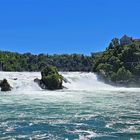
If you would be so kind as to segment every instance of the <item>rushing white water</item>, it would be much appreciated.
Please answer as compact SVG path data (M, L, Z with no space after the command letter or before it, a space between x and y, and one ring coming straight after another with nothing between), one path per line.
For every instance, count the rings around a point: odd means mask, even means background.
M64 82L64 86L69 90L100 90L112 88L115 88L102 82L97 80L97 76L93 73L89 73L71 72L63 72L65 73L61 73L64 77L65 78L67 79L67 83ZM32 72L21 72L23 73L17 72L1 72L0 75L0 79L4 79L5 78L9 81L12 86L14 90L34 91L41 90L37 84L35 82L34 84L34 79L37 78L41 78L40 73L36 72L30 73Z
M4 93L5 92L0 92L0 139L6 140L11 139L15 140L18 139L31 139L68 140L88 140L92 139L103 140L140 140L140 110L139 108L140 104L140 88L124 88L114 87L106 84L98 80L96 75L93 73L65 72L60 73L69 81L66 83L64 83L65 88L61 90L54 91L42 90L34 81L35 78L41 78L40 73L36 72L0 72L0 80L6 78L9 82L12 87L13 87L12 91Z
M63 73L63 75L68 81L65 85L64 83L65 87L69 88L67 89L76 90L101 90L105 89L104 90L109 88L113 88L113 87L102 82L98 80L96 75L93 73L82 73L76 72L73 72L69 73Z
M63 77L67 79L67 80L66 84L65 81L63 84L66 89L64 90L82 90L91 91L110 90L115 91L113 90L128 91L126 90L133 91L140 91L140 89L138 88L126 88L120 87L122 88L112 86L107 84L106 84L98 79L96 74L92 73L76 72L62 72ZM11 86L12 86L14 91L20 91L24 92L31 91L38 91L42 90L35 82L34 84L34 79L37 78L41 78L41 76L39 72L0 72L0 80L4 79L5 77L9 82Z
M41 90L39 86L35 83L34 84L34 79L36 78L40 78L40 73L36 72L31 73L29 72L21 72L23 73L17 72L0 72L0 80L4 79L4 78L8 80L8 81L12 87L14 91L36 91Z

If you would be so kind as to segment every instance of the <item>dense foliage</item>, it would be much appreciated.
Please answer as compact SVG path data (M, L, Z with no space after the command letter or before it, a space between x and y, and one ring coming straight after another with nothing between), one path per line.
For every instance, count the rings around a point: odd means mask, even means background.
M120 44L120 40L115 38L116 39L113 39L108 48L94 61L94 64L93 71L98 73L100 76L108 82L112 82L117 84L132 85L132 84L137 85L135 84L139 85L140 83L140 42L133 41L132 43L126 44L124 45Z
M4 71L41 71L46 65L50 65L55 66L57 67L59 71L91 71L93 58L90 56L86 56L79 54L75 54L67 55L69 54L57 55L46 55L44 54L34 55L30 53L20 54L19 53L7 52L0 51L0 69Z

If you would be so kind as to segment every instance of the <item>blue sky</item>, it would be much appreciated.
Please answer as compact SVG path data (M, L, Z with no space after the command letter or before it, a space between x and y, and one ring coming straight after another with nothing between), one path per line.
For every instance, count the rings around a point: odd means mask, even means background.
M56 54L69 53L79 53L90 54L91 52L95 52L104 50L107 46L110 40L114 37L120 37L124 34L127 34L136 38L140 38L140 13L139 9L140 5L140 0L0 0L0 50L6 50L20 52L22 53L27 52L31 52L35 54L42 53Z

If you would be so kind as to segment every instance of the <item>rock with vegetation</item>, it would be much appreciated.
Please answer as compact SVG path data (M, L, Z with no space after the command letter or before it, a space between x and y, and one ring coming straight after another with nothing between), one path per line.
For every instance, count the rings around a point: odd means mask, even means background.
M42 76L41 80L37 79L33 80L38 83L42 89L46 89L53 90L61 89L63 88L62 83L63 83L63 79L62 75L59 74L56 68L57 67L50 66L48 66L44 68L41 72L41 76Z
M10 85L6 79L2 80L0 83L1 91L11 91L11 89L12 89Z
M130 40L132 41L128 41L128 39L129 37L124 36L121 40L121 41L118 39L117 38L113 39L109 45L109 46L100 56L96 58L94 62L93 71L95 72L107 82L120 85L132 86L137 85L135 86L140 86L140 41L130 38ZM123 39L123 44L122 42ZM127 40L125 40L126 38Z

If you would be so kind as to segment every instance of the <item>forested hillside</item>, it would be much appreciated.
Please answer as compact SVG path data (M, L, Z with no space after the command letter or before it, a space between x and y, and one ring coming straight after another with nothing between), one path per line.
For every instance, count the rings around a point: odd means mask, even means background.
M109 46L103 53L103 54L95 60L94 63L93 71L99 74L102 78L108 82L112 82L118 84L133 85L139 85L140 83L140 40L136 39L135 40L126 36L124 36L124 37L120 39L114 38L109 45Z
M69 54L57 55L46 55L44 54L34 55L30 53L21 54L12 52L8 52L0 51L0 69L4 71L40 71L45 67L43 66L50 65L55 66L57 67L59 71L91 71L93 63L93 59L95 57L93 53L91 56L85 56L81 54L75 54L67 55Z

